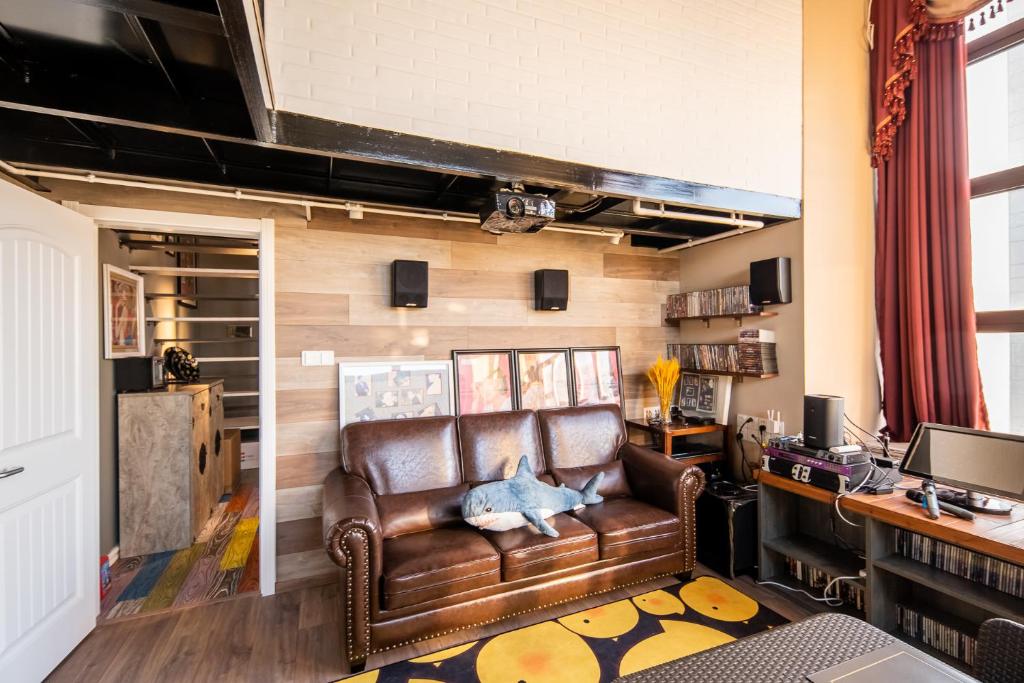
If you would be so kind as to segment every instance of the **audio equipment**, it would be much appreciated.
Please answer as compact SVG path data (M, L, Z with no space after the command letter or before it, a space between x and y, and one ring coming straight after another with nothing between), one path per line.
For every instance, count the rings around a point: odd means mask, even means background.
M428 303L428 262L424 261L400 260L394 260L392 264L392 307L415 308L426 308Z
M535 310L558 311L566 311L569 292L568 270L543 269L534 271L534 296Z
M160 356L145 356L141 357L122 358L114 360L114 377L115 389L116 393L139 391L146 391L164 386L164 358Z
M842 397L826 395L804 395L804 445L811 448L826 449L844 445L844 401Z
M787 304L792 301L791 282L791 260L788 256L751 262L749 267L750 281L750 302L755 305L772 304Z
M762 469L775 474L831 491L840 494L848 493L862 484L872 472L872 464L868 462L849 465L843 465L815 459L769 447L765 451L762 457Z
M696 539L698 560L719 573L730 578L743 573L753 573L756 568L758 547L757 536L757 492L746 490L729 481L716 481L708 484L704 493L696 500Z

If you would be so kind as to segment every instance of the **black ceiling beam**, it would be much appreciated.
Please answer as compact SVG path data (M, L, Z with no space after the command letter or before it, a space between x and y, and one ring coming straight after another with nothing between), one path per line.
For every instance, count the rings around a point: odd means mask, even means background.
M281 112L272 112L276 139L272 142L262 142L219 133L197 131L182 127L134 120L0 99L0 108L71 118L162 133L324 156L474 177L495 177L501 180L519 179L540 186L571 189L625 199L636 197L713 210L733 211L788 220L801 217L801 200L795 198L614 170L387 131Z
M131 15L210 34L223 35L224 29L219 16L211 13L190 9L153 0L70 0L76 3L108 10L126 15Z
M140 18L126 13L124 17L131 29L145 49L149 60L160 71L170 88L178 99L188 108L187 101L178 85L173 66L175 61L165 37L158 23L152 20ZM203 145L213 162L220 170L221 174L227 174L227 168L206 138L200 138Z
M273 137L272 124L268 104L265 99L263 86L257 62L256 48L251 38L243 0L217 0L225 33L251 121L256 139L262 142L272 141Z
M275 147L335 156L349 159L431 170L435 172L522 181L527 184L572 189L590 193L625 198L636 197L703 208L795 219L801 216L801 201L796 198L615 170L453 142L332 121L275 110L272 114L275 133Z
M87 121L78 121L65 117L63 120L85 140L101 150L111 159L116 158L117 146L117 142L113 137L108 135L94 124Z
M124 14L124 18L135 35L146 51L149 61L160 71L172 91L180 98L181 94L172 71L172 66L174 59L166 40L159 28L159 23L130 14Z

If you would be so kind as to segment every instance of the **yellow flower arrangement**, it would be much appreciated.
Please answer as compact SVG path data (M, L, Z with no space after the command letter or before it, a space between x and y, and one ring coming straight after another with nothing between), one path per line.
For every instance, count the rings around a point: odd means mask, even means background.
M667 422L670 418L669 412L674 388L680 377L680 365L677 358L665 359L659 355L656 361L647 369L647 376L656 389L660 402L661 418Z

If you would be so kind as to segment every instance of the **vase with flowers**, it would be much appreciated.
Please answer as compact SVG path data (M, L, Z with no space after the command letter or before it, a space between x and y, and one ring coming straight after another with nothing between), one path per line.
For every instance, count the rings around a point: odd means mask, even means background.
M673 358L667 359L663 358L659 355L657 359L647 370L647 376L655 388L659 398L661 419L667 423L670 419L670 409L673 392L680 376L680 365L678 359Z

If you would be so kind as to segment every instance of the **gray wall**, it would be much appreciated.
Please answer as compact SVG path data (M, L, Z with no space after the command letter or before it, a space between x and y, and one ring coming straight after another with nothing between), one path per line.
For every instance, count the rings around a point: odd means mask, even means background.
M99 431L100 449L100 555L108 553L118 543L118 492L117 483L118 475L117 456L116 401L114 387L114 361L103 358L103 264L109 264L127 269L130 263L129 250L120 248L116 234L112 230L100 229L98 233L99 285L100 296L99 321L99 413L100 427Z

